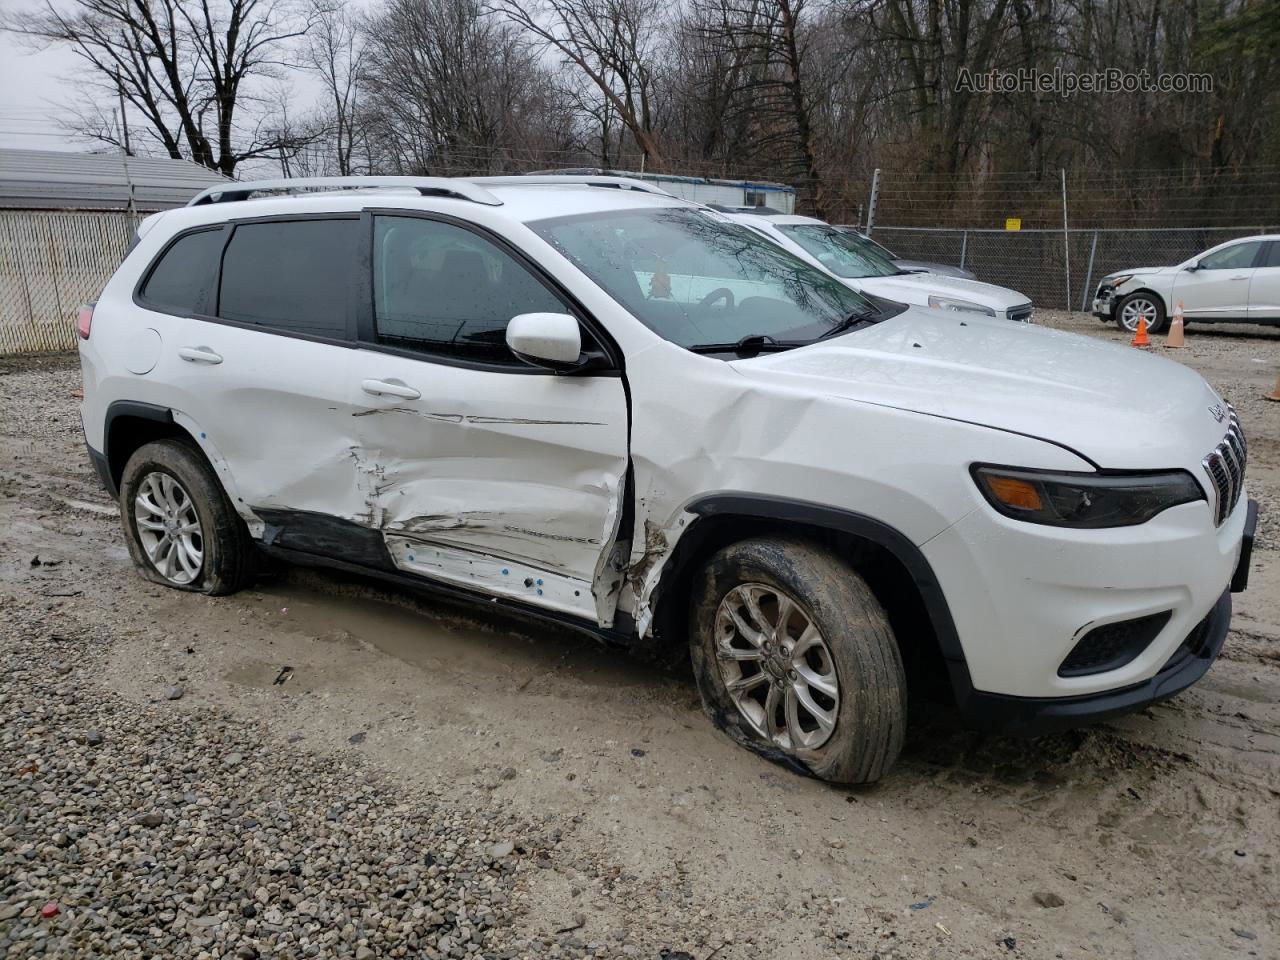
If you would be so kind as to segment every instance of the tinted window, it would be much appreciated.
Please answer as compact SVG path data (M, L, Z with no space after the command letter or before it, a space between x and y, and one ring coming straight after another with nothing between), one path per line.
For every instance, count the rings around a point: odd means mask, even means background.
M443 355L524 366L506 347L505 333L508 322L516 315L533 312L567 312L563 303L514 258L483 237L451 224L420 218L385 216L375 218L373 267L376 340L380 343Z
M194 314L208 311L208 298L216 272L217 261L225 236L221 228L185 235L171 245L153 269L142 291L142 298L157 309L178 314Z
M1272 267L1280 267L1280 242L1272 241L1269 245L1268 256L1261 266Z
M252 223L237 226L223 259L218 315L227 319L273 327L284 331L346 339L356 285L356 268L359 221L350 219Z
M1200 268L1208 270L1221 269L1242 269L1252 267L1261 244L1260 240L1231 246L1202 257L1199 263Z

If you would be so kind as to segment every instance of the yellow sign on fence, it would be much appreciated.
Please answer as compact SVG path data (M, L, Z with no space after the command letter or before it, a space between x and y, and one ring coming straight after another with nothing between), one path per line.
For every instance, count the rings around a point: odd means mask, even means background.
M1008 231L1019 231L1021 228L1021 218L1007 218L1005 224L1005 229Z

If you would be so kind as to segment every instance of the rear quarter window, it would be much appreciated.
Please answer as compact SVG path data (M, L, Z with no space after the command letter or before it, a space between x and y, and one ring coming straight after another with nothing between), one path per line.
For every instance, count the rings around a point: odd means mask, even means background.
M140 292L140 296L147 306L163 312L188 315L208 312L218 259L225 237L223 230L219 227L183 235L171 244L152 268Z

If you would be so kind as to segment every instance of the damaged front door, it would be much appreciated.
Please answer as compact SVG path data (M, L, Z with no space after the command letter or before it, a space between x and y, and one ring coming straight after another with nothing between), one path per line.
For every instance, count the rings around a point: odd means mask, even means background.
M582 376L557 376L516 359L504 344L507 321L521 313L570 311L570 306L511 252L488 237L454 223L417 216L378 215L373 218L373 312L353 365L358 401L353 415L367 508L360 520L382 531L395 564L406 571L588 617L604 625L611 623L619 578L613 564L627 462L627 407L622 378L614 371Z

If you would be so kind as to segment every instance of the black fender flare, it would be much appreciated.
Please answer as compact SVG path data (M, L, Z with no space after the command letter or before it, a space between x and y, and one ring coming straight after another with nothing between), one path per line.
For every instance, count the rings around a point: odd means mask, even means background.
M171 408L139 401L123 400L116 400L108 406L104 419L103 446L99 460L96 451L90 450L90 455L104 485L113 498L118 496L118 476L124 465L111 463L111 436L114 423L119 419L128 418L147 420L176 427Z
M685 506L684 510L701 518L709 518L721 515L744 516L785 523L800 523L815 527L834 530L867 540L884 548L899 561L908 573L920 594L947 667L958 702L963 703L974 690L964 653L948 603L931 565L918 546L898 529L868 515L807 501L770 495L730 492L718 492L696 498ZM696 528L696 520L689 532Z

